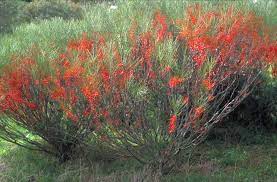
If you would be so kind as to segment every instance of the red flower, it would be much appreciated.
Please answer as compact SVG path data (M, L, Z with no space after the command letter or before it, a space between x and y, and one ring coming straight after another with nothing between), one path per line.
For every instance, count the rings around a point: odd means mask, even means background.
M178 85L182 83L184 79L176 76L171 78L170 77L169 83L168 83L170 88L174 88Z
M199 53L201 54L193 55L192 58L194 62L195 60L196 66L197 68L201 67L206 58L206 54Z
M225 36L225 41L227 44L231 44L231 43L233 39L233 37L229 34Z
M166 66L164 70L165 72L169 72L173 69L169 66Z
M189 97L188 96L184 96L183 99L183 104L187 105L189 101Z
M85 69L83 67L79 66L76 66L71 68L66 70L64 74L64 79L66 83L67 86L74 84L78 84L77 83L82 77L82 73L84 73Z
M277 43L276 43L274 44L273 44L267 47L266 51L266 55L265 57L267 62L271 64L272 63L277 63Z
M203 82L204 87L209 91L212 90L215 84L216 83L212 83L212 81L208 78L206 79L204 79Z
M106 69L102 69L100 73L102 78L104 82L108 82L110 78L110 75L108 70Z
M209 43L210 42L207 37L202 37L200 38L196 38L189 40L188 44L190 51L191 52L193 61L197 62L196 63L197 68L198 67L202 66L203 62L206 60L207 56L207 52L209 48L210 48Z
M103 109L102 112L101 116L102 115L105 119L106 117L106 119L110 117L110 114L108 110Z
M275 65L274 67L273 65L272 72L272 76L277 77L277 65Z
M202 116L203 112L205 111L204 107L200 106L196 108L195 107L194 114L195 117L194 118L196 119Z
M82 92L86 98L87 98L90 103L91 101L91 103L96 101L96 100L100 95L98 91L94 91L92 90L88 87L84 87L82 90Z
M7 93L6 98L6 99L12 102L22 104L20 103L24 103L24 100L22 96L22 92L19 90L11 90Z
M70 62L68 60L64 60L62 63L62 66L66 68L69 68L70 66Z
M99 48L101 49L98 49L97 54L97 59L101 61L104 60L104 54L103 49Z
M37 85L39 85L39 80L35 80L34 84Z
M64 87L58 87L60 88L56 88L56 90L55 90L51 93L51 97L53 100L57 100L62 99L66 97L66 91Z
M195 16L199 11L199 7L200 9L199 5L197 5L193 7L192 6L188 7L187 12L188 17L191 24L195 25L197 21L197 18Z
M74 40L69 42L68 45L68 49L71 50L83 51L84 52L91 51L93 47L93 41L88 39L86 35L87 34L83 34L83 35L82 39L78 41Z
M79 42L79 44L78 49L84 51L91 51L93 46L93 41L90 40L86 38L88 37L84 34L83 37Z
M77 95L76 95L75 91L71 90L69 92L70 101L72 105L73 103L73 105L77 103L78 99Z
M212 95L208 95L208 99L209 103L210 101L214 100L215 96Z
M89 107L85 108L85 109L82 114L84 114L82 115L86 117L89 116L91 113L91 109L92 108Z
M169 134L171 134L175 132L176 128L177 116L176 115L172 115L169 121L169 125L168 130Z
M119 51L117 50L119 49L114 49L114 57L117 62L117 64L122 64L122 59Z
M128 36L130 40L133 44L136 42L136 37L137 23L136 22L132 22L132 24L130 28L128 33L129 35Z
M149 78L152 79L156 79L157 76L155 72L154 71L150 71L148 74Z
M59 58L63 60L67 58L67 55L65 54L61 54L60 53Z
M82 62L83 62L89 58L89 55L85 52L83 52L78 55L78 59Z
M72 120L74 123L77 123L78 119L79 118L70 111L66 111L66 115L68 119Z
M125 70L119 69L115 71L114 75L117 76L123 76L125 72L123 71Z
M51 77L47 77L43 79L42 78L42 82L44 86L48 85L50 81Z
M69 69L66 70L64 74L64 78L67 79L75 78L79 78L84 71L84 68L80 66L77 66L73 67Z
M191 14L190 13L189 17L192 24L196 24L197 20L195 16Z
M100 36L98 42L98 46L105 46L106 45L106 41L104 37L102 36Z
M153 23L153 27L156 28L157 28L157 41L163 41L167 34L167 32L168 27L166 21L166 16L162 14L160 13L162 12L157 12L155 15L155 17Z
M27 102L26 105L32 110L33 110L37 109L37 105L36 104Z
M78 42L73 40L71 41L69 41L67 47L68 50L78 50Z
M150 32L145 32L147 33L142 34L140 38L142 54L144 60L147 61L148 66L152 66L148 64L150 64L150 63L153 50L153 42L151 41L152 37L152 36Z

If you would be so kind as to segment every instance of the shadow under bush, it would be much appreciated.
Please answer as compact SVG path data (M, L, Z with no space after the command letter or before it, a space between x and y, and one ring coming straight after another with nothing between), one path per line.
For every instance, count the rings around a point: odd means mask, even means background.
M239 142L255 143L258 135L274 133L277 131L277 81L275 76L265 73L259 78L260 82L250 95L228 116L221 122L216 125L214 129L210 133L208 139L211 140L215 139L220 140L224 140L227 142Z

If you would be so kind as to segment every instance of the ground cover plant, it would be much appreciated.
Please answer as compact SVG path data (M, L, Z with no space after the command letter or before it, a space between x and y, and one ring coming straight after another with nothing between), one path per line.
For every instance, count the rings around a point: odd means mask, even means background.
M205 138L212 127L221 121L241 103L261 80L261 75L266 74L274 79L276 68L276 40L269 24L256 12L241 9L234 6L215 8L194 4L185 8L183 16L177 16L160 8L155 9L154 13L146 16L148 24L136 17L121 22L124 27L114 26L107 32L97 32L97 25L92 29L87 25L76 30L75 35L59 37L59 33L54 35L52 41L40 42L48 37L38 37L38 46L25 49L23 44L8 51L2 50L4 61L1 62L0 85L1 110L0 135L4 140L32 149L49 153L59 158L60 162L65 162L75 157L74 152L83 153L90 148L97 153L95 146L101 146L104 151L111 151L113 156L123 159L132 157L147 168L164 175L177 170L186 159L192 160L192 152ZM8 52L20 48L22 53L7 57ZM69 24L61 22L60 28ZM3 41L7 43L9 39L4 37Z

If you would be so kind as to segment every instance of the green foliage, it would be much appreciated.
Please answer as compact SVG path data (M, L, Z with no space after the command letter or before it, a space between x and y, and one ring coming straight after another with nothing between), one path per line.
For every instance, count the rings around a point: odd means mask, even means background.
M82 17L82 11L81 7L74 3L69 2L62 0L57 1L51 0L36 0L36 1L26 4L24 8L23 6L22 13L22 19L23 19L30 22L30 21L37 20L49 19L55 17L60 17L66 20L69 19L78 19Z
M18 19L17 18L19 11L20 7L24 4L21 2L12 2L8 0L2 0L4 1L0 1L0 34L3 33L11 32L13 27L13 25L18 23Z

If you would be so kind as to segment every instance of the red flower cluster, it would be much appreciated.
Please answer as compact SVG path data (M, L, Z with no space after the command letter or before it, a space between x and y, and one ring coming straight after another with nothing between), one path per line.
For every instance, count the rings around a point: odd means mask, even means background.
M165 39L168 34L168 26L166 22L167 17L164 15L159 11L155 13L153 24L154 29L158 30L157 31L157 41L161 41Z
M83 35L82 39L78 40L73 40L69 42L67 47L69 51L70 50L74 50L86 52L90 52L92 49L94 45L94 42L91 40L89 40L86 34L83 34Z
M199 37L189 40L188 45L191 52L192 58L194 62L195 60L196 65L198 68L202 66L203 62L207 59L208 49L209 51L209 46L206 39L202 37L203 38L198 38Z
M178 85L182 83L184 80L183 78L176 76L172 77L171 77L168 84L170 88L174 88Z
M97 36L93 39L84 34L80 40L75 40L69 41L66 52L61 54L57 59L48 61L47 66L39 64L35 61L36 57L32 59L26 58L20 59L9 64L4 67L0 77L0 95L1 101L0 106L0 110L5 113L12 112L15 114L21 113L30 114L30 123L34 115L25 110L34 110L45 107L43 105L46 99L54 103L56 108L63 112L64 116L75 123L77 123L82 120L91 120L90 122L95 123L96 119L98 122L102 116L106 117L108 115L100 113L107 108L116 108L121 100L120 92L125 87L128 80L132 75L132 71L130 66L125 66L122 62L120 52L115 50L114 59L115 61L113 65L105 61L105 51L106 42L103 36ZM108 99L103 102L103 98ZM96 61L92 60L96 57Z
M31 65L26 63L27 60L30 64L30 59L24 59L26 60L22 60L22 66L18 65L17 64L7 70L5 70L0 78L0 96L1 100L0 105L0 112L3 111L7 111L16 112L17 109L20 109L21 105L28 108L32 110L36 108L38 106L32 101L31 100L31 94L29 88L31 84L31 75L27 72L26 71L31 69L27 67ZM24 92L21 91L24 90Z
M169 125L168 132L170 134L174 133L176 131L176 127L177 117L176 115L172 115L169 121Z
M215 85L216 84L212 82L210 78L205 79L203 80L203 84L208 91L212 90Z

